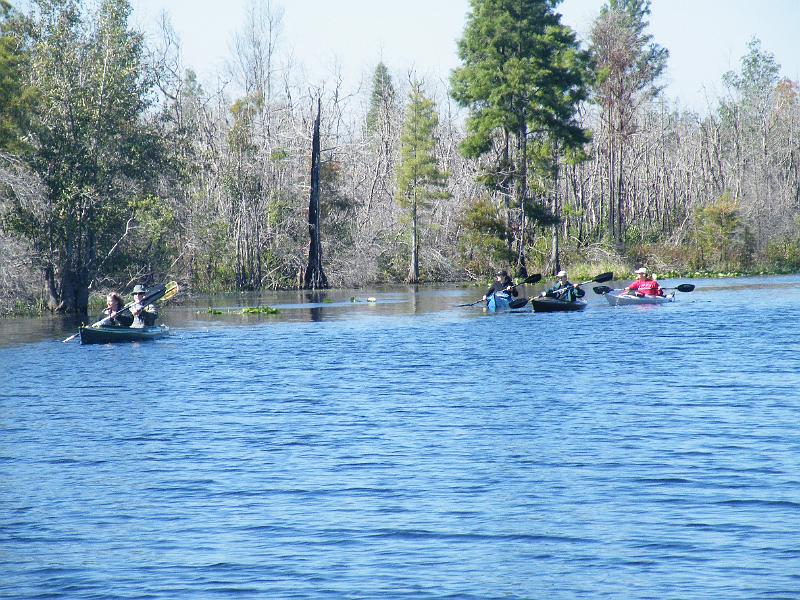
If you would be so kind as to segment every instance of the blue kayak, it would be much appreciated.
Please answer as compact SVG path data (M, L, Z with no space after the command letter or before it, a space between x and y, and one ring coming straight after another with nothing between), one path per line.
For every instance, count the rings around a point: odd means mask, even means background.
M528 298L513 298L508 292L496 292L488 296L486 302L486 309L490 312L498 312L521 309L527 306Z

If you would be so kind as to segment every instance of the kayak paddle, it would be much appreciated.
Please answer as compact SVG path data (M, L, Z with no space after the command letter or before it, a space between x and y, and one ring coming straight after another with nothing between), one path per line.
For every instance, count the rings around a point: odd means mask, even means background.
M592 282L601 283L612 280L613 278L613 272L605 272L589 280L563 288L554 292L558 297L563 296L567 289L576 288L576 293L579 297L583 297L584 294L580 294L580 287ZM605 286L598 286L594 288L596 293L602 293L597 291L598 288L605 288L610 291L612 289ZM546 296L548 292L543 292L541 296Z
M511 288L514 288L520 285L536 283L541 280L542 277L541 274L534 274L529 276L522 281L512 285ZM464 307L473 306L484 302L483 298L471 303L455 305L458 307ZM519 308L523 306L527 303L527 299L524 300L526 301L518 306L513 306L514 302L519 302L524 299L516 299L510 303L511 308Z

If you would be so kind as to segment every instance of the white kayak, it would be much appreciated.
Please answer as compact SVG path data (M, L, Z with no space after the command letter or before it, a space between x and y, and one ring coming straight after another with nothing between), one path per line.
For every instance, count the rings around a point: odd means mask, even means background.
M654 296L650 295L644 296L639 296L632 294L627 294L621 293L621 290L614 290L607 293L603 294L608 302L612 306L647 305L652 305L665 304L674 301L675 293L670 293L665 296Z

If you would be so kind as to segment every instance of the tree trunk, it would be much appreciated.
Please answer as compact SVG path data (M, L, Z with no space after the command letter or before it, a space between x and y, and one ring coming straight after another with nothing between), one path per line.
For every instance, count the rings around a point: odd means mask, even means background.
M321 99L318 99L318 108L313 127L311 173L311 186L308 215L308 221L310 242L309 247L308 265L305 272L304 289L323 289L328 288L328 283L322 267L322 253L320 229L320 164L321 160L320 139L320 129Z
M552 246L551 261L553 265L553 272L556 273L561 270L560 261L559 226L559 223L552 226ZM558 186L559 180L559 175L558 164L557 161L554 174L554 183L553 188L554 192L553 199L553 214L557 216L561 215L560 199Z
M412 210L412 232L411 249L411 261L408 279L408 283L415 284L419 282L419 273L418 240L417 207L416 196L413 201Z
M526 213L525 206L528 191L527 182L527 125L523 116L520 120L517 133L517 150L515 158L515 194L518 205L520 209L520 227L517 252L516 270L519 277L527 277L525 250Z
M500 189L503 196L506 219L506 227L508 232L511 232L513 227L511 213L511 203L510 201L512 192L510 179L511 175L510 162L510 141L508 129L503 128L503 144L500 181ZM507 236L507 246L510 257L513 251L513 240L511 235Z

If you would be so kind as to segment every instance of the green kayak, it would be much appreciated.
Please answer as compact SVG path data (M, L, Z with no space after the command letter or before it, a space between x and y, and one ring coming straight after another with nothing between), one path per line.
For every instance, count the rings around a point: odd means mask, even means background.
M143 327L140 328L111 326L107 327L97 327L85 326L80 328L81 344L100 344L113 343L146 341L156 339L168 334L169 328L164 325L159 326Z

